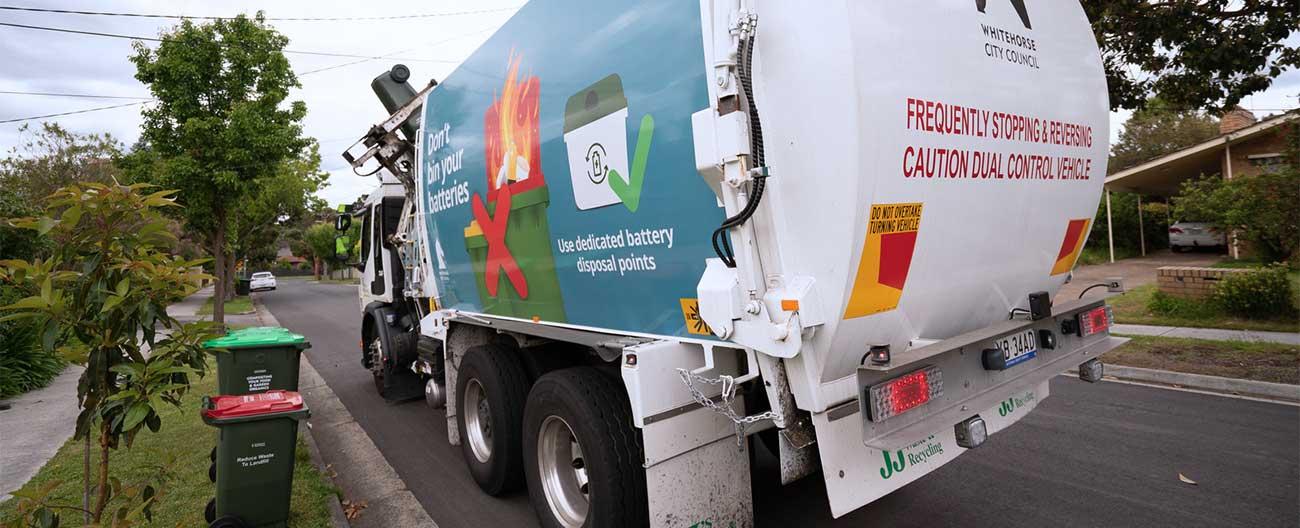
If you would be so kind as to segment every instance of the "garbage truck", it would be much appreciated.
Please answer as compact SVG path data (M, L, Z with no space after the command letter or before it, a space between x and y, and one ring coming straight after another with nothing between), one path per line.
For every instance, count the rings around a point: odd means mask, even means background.
M530 0L446 78L412 87L410 70L400 64L371 81L389 116L373 126L343 155L358 174L378 177L380 184L339 222L362 221L359 358L382 396L395 401L426 398L447 421L447 435L483 492L495 496L526 488L542 526L753 526L750 451L764 449L779 461L781 483L823 479L830 513L838 518L915 481L1008 429L1049 396L1049 380L1070 370L1088 382L1102 378L1100 355L1125 341L1110 334L1113 318L1101 290L1079 299L1058 297L1092 229L1107 165L1108 99L1102 59L1084 11L1076 1L789 2L781 0Z

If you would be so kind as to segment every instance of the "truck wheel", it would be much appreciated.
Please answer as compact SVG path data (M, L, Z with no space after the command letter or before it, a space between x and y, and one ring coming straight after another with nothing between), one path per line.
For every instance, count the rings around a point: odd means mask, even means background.
M424 394L424 384L420 376L410 370L408 360L399 353L406 343L394 338L393 334L388 333L387 328L380 328L381 324L375 326L372 336L366 348L367 362L378 393L389 403L398 403L421 398Z
M530 392L524 415L524 459L530 499L542 525L551 528L600 527L615 526L648 527L648 508L642 445L633 425L626 393L614 380L589 367L577 367L551 372L541 377Z
M521 427L525 400L528 390L527 378L513 350L503 346L491 344L470 348L461 362L456 387L457 424L461 440L462 454L475 481L486 494L496 496L519 488L523 482L522 436Z

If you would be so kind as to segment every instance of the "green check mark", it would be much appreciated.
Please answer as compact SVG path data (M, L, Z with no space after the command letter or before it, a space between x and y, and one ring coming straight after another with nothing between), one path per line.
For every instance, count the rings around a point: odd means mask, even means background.
M613 169L609 169L609 186L621 200L630 212L636 212L639 206L645 171L654 130L654 118L648 114L642 119L631 167L630 179L626 181Z

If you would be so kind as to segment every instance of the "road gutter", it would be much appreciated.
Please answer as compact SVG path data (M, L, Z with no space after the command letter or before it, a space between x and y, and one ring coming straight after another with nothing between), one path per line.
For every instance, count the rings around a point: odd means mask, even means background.
M1152 386L1180 389L1192 389L1197 392L1228 397L1244 397L1250 399L1295 405L1300 402L1300 385L1293 385L1177 372L1116 365L1107 363L1104 368L1105 380L1110 381L1135 382ZM1069 370L1068 374L1077 376L1077 370Z
M330 501L333 528L438 527L369 437L311 364L308 354L304 353L300 360L299 389L312 415L307 422L307 441L313 463L343 491L344 498L353 504L366 504L357 517L349 522L338 501ZM280 326L277 320L256 297L253 305L261 322L264 326Z

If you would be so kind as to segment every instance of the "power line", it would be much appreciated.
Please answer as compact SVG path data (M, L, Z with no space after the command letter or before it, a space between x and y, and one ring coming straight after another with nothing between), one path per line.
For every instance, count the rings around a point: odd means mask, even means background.
M103 95L81 94L60 93L40 92L12 91L0 90L0 94L39 96L78 98L111 99L150 100L150 97L130 96L111 96Z
M452 12L383 16L345 17L265 17L266 21L299 21L322 22L347 21L376 21L410 19L421 19L491 13L519 9L515 7L458 11ZM202 16L172 15L145 13L132 13L70 10L16 6L0 6L0 10L82 15L127 17L173 19L222 20L229 20L236 17Z
M0 120L0 124L5 124L26 121L79 114L112 109L145 104L153 100L148 100L102 107L91 108L73 111L38 116L10 119L4 120Z
M151 37L134 36L128 35L42 26L37 26L4 22L0 22L0 26L5 26L26 29L112 38L158 42L174 42L174 39L167 39ZM286 49L281 51L288 54L350 58L374 59L378 57L364 55L324 52L293 50ZM409 58L400 58L399 60L414 62L445 62L441 60ZM238 44L222 42L219 44L228 46Z
M295 74L300 77L379 59L394 58L389 56L428 46L435 46L459 39L490 31L493 28L487 28L448 38L423 45L394 52L390 54L363 58L363 59L303 72ZM42 119L94 112L144 104L157 100L151 98L147 100L109 106L91 108L61 113L10 119L0 120L0 124L5 124ZM102 96L71 94L40 94L44 95L58 95L88 97L102 97L106 98L112 96ZM0 93L22 93L20 92L6 92L0 91ZM434 61L438 62L459 62L457 61ZM27 95L35 95L34 92Z

